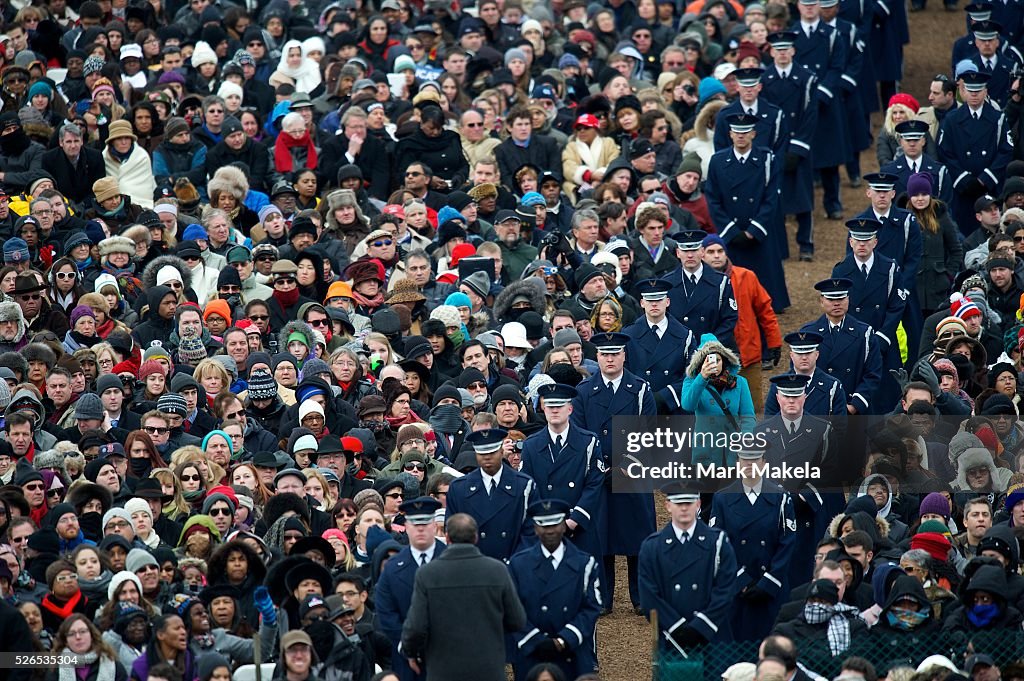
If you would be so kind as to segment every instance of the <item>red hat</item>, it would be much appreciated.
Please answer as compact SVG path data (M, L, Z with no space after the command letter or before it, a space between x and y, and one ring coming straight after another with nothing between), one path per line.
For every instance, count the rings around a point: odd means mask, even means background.
M467 243L457 245L453 249L448 268L455 269L462 258L470 257L476 254L476 249L474 245Z
M251 320L243 318L235 322L234 326L241 329L245 330L251 326L256 326Z
M382 213L388 215L392 215L397 217L403 220L405 219L405 214L403 206L396 204L388 204L382 209Z
M581 114L576 120L574 124L574 128L584 127L598 129L600 128L600 124L597 118L592 114Z
M1000 444L998 437L992 428L986 425L981 427L974 433L982 442L986 449L987 449L991 452L997 452Z
M917 100L912 96L906 93L895 93L890 99L888 103L888 107L891 107L895 104L901 104L909 108L916 114L919 112L920 106Z
M970 300L958 293L951 295L951 316L957 317L961 319L966 319L975 316L983 316L980 308Z
M341 438L341 445L345 451L363 452L364 448L361 440L353 436L346 436Z
M232 487L225 485L220 485L210 488L206 495L207 498L215 494L221 494L229 498L237 509L239 503L237 495Z
M913 536L911 540L911 549L924 549L934 559L938 561L944 562L948 560L948 555L952 545L948 539L942 534L933 532L923 532Z

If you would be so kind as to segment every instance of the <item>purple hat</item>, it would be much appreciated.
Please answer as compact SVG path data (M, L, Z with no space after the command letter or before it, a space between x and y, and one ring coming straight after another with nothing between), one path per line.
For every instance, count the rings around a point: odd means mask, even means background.
M179 73L175 71L169 71L161 75L157 84L178 83L185 86L185 78Z
M87 316L91 317L95 320L95 314L92 308L87 305L77 305L72 311L70 317L71 326L73 328L77 321L83 317Z
M908 178L907 185L907 194L911 197L924 194L932 195L933 188L932 179L929 173L915 173Z
M920 504L919 509L919 515L922 516L926 514L934 514L939 515L948 520L950 516L951 510L949 501L940 493L936 492L932 492L925 497Z

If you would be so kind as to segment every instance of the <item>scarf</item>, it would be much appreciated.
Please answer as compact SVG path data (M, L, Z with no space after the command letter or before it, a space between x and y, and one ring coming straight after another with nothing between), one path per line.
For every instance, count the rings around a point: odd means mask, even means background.
M827 637L831 654L838 655L849 649L851 642L850 625L848 617L858 612L857 608L843 603L828 605L820 603L807 603L804 607L804 618L810 624L818 625L827 622Z
M79 604L86 600L81 590L79 590L68 600L62 606L52 593L46 595L41 602L43 608L62 619L66 619L72 615Z
M70 330L69 333L72 339L73 339L81 346L87 347L91 348L104 340L98 335L90 336L86 336L74 330Z
M130 157L135 147L134 141L127 151L123 153L116 150L113 145L109 145L108 148L110 155L121 163L125 163Z
M93 260L91 256L89 256L83 261L74 261L80 273L93 265Z
M99 210L98 213L103 216L108 217L116 216L123 211L125 205L125 201L123 195L119 203L114 209L108 210Z
M992 603L985 605L973 605L967 612L967 618L973 625L979 628L984 628L989 626L1000 614L1000 609L998 604Z
M106 339L115 329L115 323L112 318L108 317L102 324L97 325L96 330L96 335L101 339Z
M202 501L206 495L205 487L195 491L183 491L183 496L186 502L191 505Z
M404 417L385 416L385 420L390 424L393 430L397 431L401 426L416 423L420 423L421 421L415 413L411 409L408 414Z
M710 380L709 384L717 390L721 394L728 390L735 388L737 383L736 378L727 371L726 372Z
M297 140L290 135L283 132L278 136L274 149L274 158L277 171L281 173L288 173L293 171L293 160L291 152L293 148L305 147L307 152L306 167L312 169L317 168L317 154L308 130Z
M79 667L63 666L59 668L58 681L78 681L77 669L83 667L92 666L98 662L99 666L96 681L115 681L116 671L115 660L106 656L100 656L94 650L86 653L74 653L66 647L60 654L65 655L76 655L80 665Z
M102 272L112 275L125 295L133 298L139 296L142 291L142 283L136 276L131 266L122 270L106 262L102 267Z
M297 287L287 292L274 289L272 296L277 300L284 310L286 310L297 303L300 295Z
M456 433L465 423L461 413L461 409L455 405L441 405L432 410L429 420L431 427L436 431L446 435L451 435Z
M378 294L371 298L367 298L354 289L352 292L353 299L357 302L358 305L371 310L380 307L384 302L384 293L378 289Z

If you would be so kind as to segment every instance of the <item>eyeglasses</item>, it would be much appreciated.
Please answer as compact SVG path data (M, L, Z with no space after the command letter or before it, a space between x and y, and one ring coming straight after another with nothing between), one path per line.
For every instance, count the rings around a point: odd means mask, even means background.
M221 109L208 109L207 112L209 114L223 114L225 110Z
M471 390L476 389L484 389L487 387L485 383L478 381L468 385L467 388Z
M122 529L130 527L130 525L127 521L121 520L116 521L112 521L105 526L105 529L109 530L116 529Z
M209 515L214 516L231 516L232 514L229 508L221 507L216 508L212 508L209 513Z
M484 122L478 122L476 123L466 123L465 126L469 128L479 128L484 126Z
M317 414L308 414L302 418L303 421L322 422L324 421L324 417Z
M406 172L405 175L407 177L414 177L412 178L418 177L423 175L423 173L421 172L414 171L410 172Z
M85 636L91 633L89 629L77 629L73 630L69 630L66 635L70 638L75 638Z
M225 285L220 287L221 291L227 293L238 293L242 290L240 286L229 285Z
M55 276L59 280L71 280L77 278L77 273L71 272L57 272Z
M192 481L197 482L202 480L201 476L198 474L191 475L183 474L180 476L181 482L190 482Z
M403 468L404 471L419 471L421 472L426 470L426 465L421 463L415 462L411 462L404 465Z
M263 43L259 41L252 41L247 44L247 47L263 47Z
M37 484L32 484L24 486L23 489L26 491L41 491L44 489L44 485L41 483Z
M33 301L41 299L41 294L20 294L18 296L19 300L26 301Z
M424 446L426 445L426 440L419 438L415 438L407 440L402 444L407 445L411 444L415 445Z
M7 83L28 83L28 78L24 76L11 76L4 81Z
M248 318L249 320L254 322L261 321L265 321L269 320L269 315L250 315Z
M296 284L296 278L292 277L282 277L275 280L275 284Z
M169 428L165 427L159 427L145 426L143 429L149 434L165 434L169 432Z

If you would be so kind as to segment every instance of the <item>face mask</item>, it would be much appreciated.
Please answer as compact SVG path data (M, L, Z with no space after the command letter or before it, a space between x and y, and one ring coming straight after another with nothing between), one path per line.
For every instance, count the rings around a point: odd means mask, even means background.
M149 472L152 466L151 461L147 458L129 458L129 464L132 471L137 477L141 477Z
M999 614L999 606L993 602L993 604L977 605L972 606L967 614L968 620L977 627L987 627Z
M241 299L239 294L230 294L224 299L228 304L231 309L241 306Z
M328 621L321 620L308 625L304 629L309 636L313 643L313 647L320 659L326 659L334 646L334 641L336 628L334 624Z
M887 620L890 626L896 629L905 630L911 630L919 626L928 618L928 611L919 612L898 608L892 608L887 614Z

